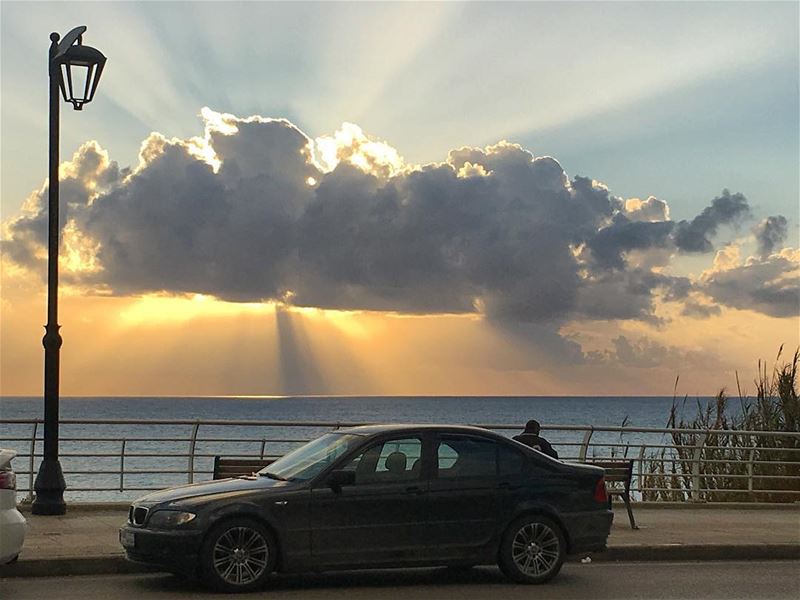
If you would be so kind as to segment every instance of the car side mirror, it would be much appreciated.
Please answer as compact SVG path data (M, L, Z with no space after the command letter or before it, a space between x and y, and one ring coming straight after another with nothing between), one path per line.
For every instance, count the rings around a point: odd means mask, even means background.
M342 486L355 484L356 476L355 471L341 470L333 470L328 478L328 485L336 493L340 492Z

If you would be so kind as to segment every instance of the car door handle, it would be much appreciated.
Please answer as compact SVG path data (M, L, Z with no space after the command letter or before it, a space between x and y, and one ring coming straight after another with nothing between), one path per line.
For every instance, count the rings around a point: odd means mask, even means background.
M423 491L420 487L416 486L411 486L406 488L406 492L410 494L416 494L418 495L423 493Z

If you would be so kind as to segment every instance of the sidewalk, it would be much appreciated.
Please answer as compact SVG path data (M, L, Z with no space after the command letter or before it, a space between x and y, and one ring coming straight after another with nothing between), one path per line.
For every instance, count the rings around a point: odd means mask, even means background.
M700 507L633 507L639 530L631 530L622 504L615 506L615 520L606 553L592 555L592 561L762 559L800 559L800 506L758 508ZM83 507L70 506L67 515L59 517L33 516L26 512L29 528L24 548L17 564L0 567L0 577L25 576L131 573L147 571L146 567L127 562L118 541L118 530L127 518L127 506Z

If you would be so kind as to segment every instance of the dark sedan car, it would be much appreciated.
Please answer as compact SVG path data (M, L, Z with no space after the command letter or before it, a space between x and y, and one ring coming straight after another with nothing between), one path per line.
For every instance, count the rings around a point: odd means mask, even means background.
M227 591L246 591L262 586L270 573L355 568L445 565L462 566L497 563L508 577L522 583L543 583L558 574L566 555L604 550L612 519L607 500L602 468L563 463L495 433L475 427L430 425L382 425L351 428L328 433L288 454L253 476L199 483L158 492L140 498L131 505L129 521L120 531L120 539L130 560L158 565L172 571L196 574L213 587Z

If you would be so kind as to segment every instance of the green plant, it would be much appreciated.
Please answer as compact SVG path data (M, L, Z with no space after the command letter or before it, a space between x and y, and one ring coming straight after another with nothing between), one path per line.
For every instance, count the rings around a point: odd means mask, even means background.
M749 433L763 431L794 433L800 431L800 401L798 397L798 365L800 361L800 349L796 350L791 360L780 364L783 349L781 345L771 374L767 370L766 362L759 361L754 398L742 391L737 372L739 410L730 410L730 397L723 387L712 402L703 404L698 400L696 414L689 420L682 417L688 400L685 396L680 412L674 399L666 427L694 431L670 433L671 448L663 448L647 457L643 500L673 500L792 502L800 499L800 439L796 436L766 436ZM715 433L724 430L743 433Z

